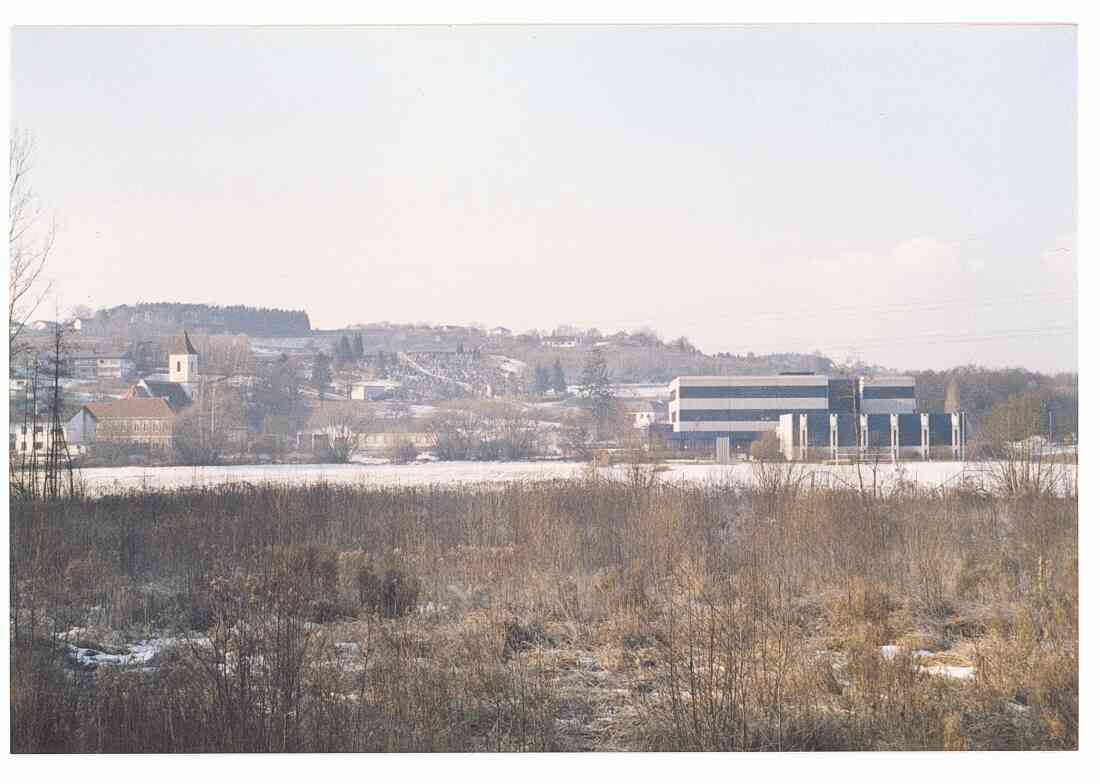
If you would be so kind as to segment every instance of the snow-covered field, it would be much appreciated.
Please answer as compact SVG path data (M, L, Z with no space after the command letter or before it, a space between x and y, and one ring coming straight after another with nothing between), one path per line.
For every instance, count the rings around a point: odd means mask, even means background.
M669 396L668 384L638 383L620 383L611 385L613 395L617 398L624 399L654 399L667 400ZM580 394L580 385L573 384L567 387L568 392L575 395Z
M83 469L80 473L89 491L98 494L141 488L166 489L240 482L259 483L309 483L321 481L346 484L419 486L536 481L583 477L590 469L586 463L543 461L539 462L438 462L419 464L263 465L201 467L132 467ZM888 490L902 480L928 486L949 486L962 481L980 482L990 474L990 464L948 462L914 462L879 466L877 483ZM722 466L710 463L672 463L657 475L664 482L752 482L753 466L747 463ZM860 480L855 466L802 465L792 464L794 475L803 475L803 483L821 486L836 484L859 486ZM1076 465L1055 466L1064 481L1076 482ZM600 469L601 475L610 478L625 477L628 467L616 466ZM863 485L870 486L871 467L861 466Z
M526 371L527 363L521 360L499 355L489 355L489 359L499 362L499 368L505 373L511 375L521 375Z

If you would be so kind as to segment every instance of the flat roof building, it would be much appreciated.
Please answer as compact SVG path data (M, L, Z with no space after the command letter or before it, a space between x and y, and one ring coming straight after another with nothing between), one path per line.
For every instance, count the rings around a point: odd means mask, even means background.
M744 444L774 430L782 413L820 413L829 411L829 380L827 376L805 375L776 375L772 376L681 376L670 383L669 419L674 433L692 434L692 439L729 437L731 442Z
M916 414L915 379L911 376L845 378L807 373L786 373L766 376L680 376L669 384L670 400L668 404L670 439L683 445L709 446L717 439L728 439L731 447L741 450L765 434L776 432L782 416L807 417L808 437L813 441L825 441L827 431L839 428L840 447L849 439L856 446L857 432L865 431L871 441L888 440L890 415ZM827 416L836 416L836 424L826 426Z

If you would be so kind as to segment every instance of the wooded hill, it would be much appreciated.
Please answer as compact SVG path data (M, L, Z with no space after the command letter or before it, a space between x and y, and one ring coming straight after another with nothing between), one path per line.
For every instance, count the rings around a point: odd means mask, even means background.
M225 306L191 303L158 302L123 305L98 311L94 317L92 327L98 334L118 334L130 330L139 330L147 334L184 329L207 332L213 334L244 334L257 337L290 337L309 336L311 329L309 315L303 310L290 310L251 307L243 305Z

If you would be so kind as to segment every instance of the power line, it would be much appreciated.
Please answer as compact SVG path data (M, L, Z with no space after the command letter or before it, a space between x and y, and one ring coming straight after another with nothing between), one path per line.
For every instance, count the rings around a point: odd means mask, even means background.
M779 346L794 343L805 345L810 342L816 350L849 349L858 350L916 345L937 344L958 344L1018 340L1037 337L1052 337L1077 333L1076 325L1051 325L1046 327L965 334L953 333L932 333L866 340L840 340L824 342L813 342L801 337L781 338L766 344L768 351L777 352Z
M829 307L798 308L782 311L737 312L714 315L680 322L685 327L726 322L735 320L745 322L748 327L755 321L787 320L793 317L848 313L861 316L879 315L951 308L977 308L1008 304L1033 303L1048 300L1052 302L1067 301L1076 301L1077 297L1053 292L1033 292L986 299L963 298L895 303L884 305L841 305ZM642 325L653 319L603 319L603 323L618 324L635 324Z

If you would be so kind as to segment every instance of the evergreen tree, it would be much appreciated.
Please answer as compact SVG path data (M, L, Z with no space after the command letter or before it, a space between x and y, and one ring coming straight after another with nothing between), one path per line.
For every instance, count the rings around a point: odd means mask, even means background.
M313 383L317 390L321 401L324 400L325 393L332 381L331 370L331 362L329 357L322 352L316 355L314 359L312 377Z
M388 369L387 364L387 360L385 352L379 349L375 361L377 374L381 377L385 376Z
M551 382L549 372L541 365L536 365L535 376L533 387L533 391L537 394L544 394L550 387Z
M337 361L342 362L350 361L353 357L351 345L346 335L342 335L336 350Z
M580 393L592 415L597 429L597 440L600 433L609 422L614 411L614 401L606 359L600 349L596 348L590 354L583 369L580 386Z
M354 338L352 345L353 353L356 360L362 359L365 355L362 334L357 333Z
M258 430L262 428L265 418L269 416L287 417L296 422L301 416L303 407L299 390L299 381L296 369L284 353L278 359L260 370L258 383L251 388L248 402L249 416L253 427Z
M559 394L565 394L567 390L567 385L563 368L559 359L555 359L551 374L550 382L551 388Z

